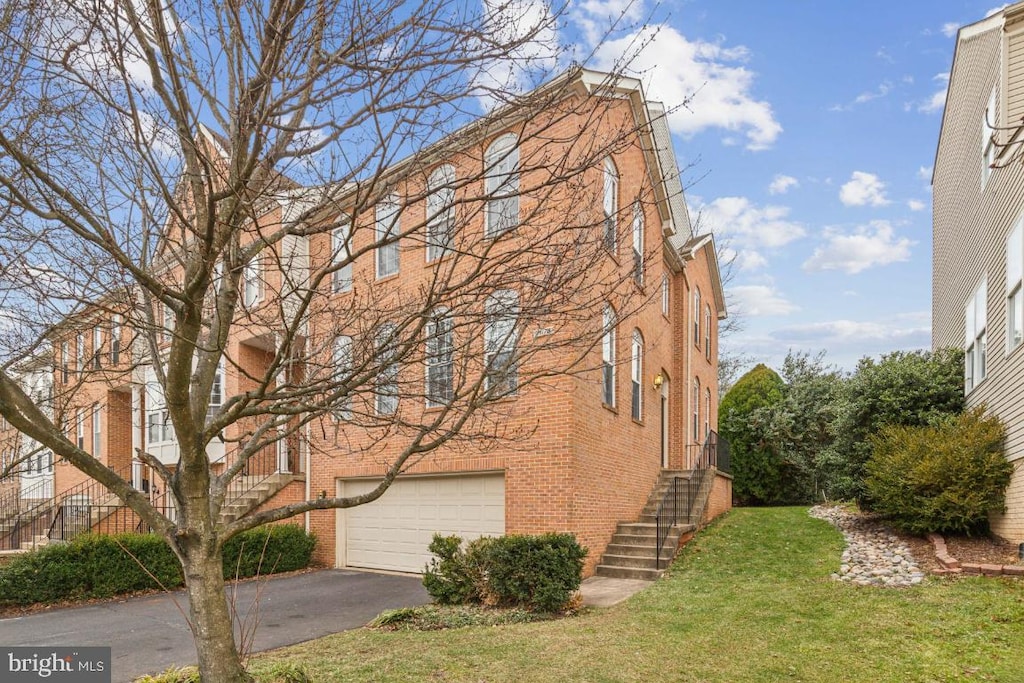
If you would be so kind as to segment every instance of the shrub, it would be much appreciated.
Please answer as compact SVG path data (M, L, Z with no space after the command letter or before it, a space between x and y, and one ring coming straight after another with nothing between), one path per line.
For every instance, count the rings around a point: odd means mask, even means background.
M223 546L224 574L225 579L247 577L298 570L309 566L316 540L314 535L305 531L302 527L294 524L261 526L241 533L227 541Z
M0 569L0 604L18 604L47 603L78 599L101 598L143 590L178 588L184 584L179 562L163 539L154 534L95 535L86 533L67 543L50 545L18 557ZM302 568L309 565L315 538L296 525L280 525L250 530L228 541L224 548L224 576L241 578Z
M783 478L779 458L763 437L766 426L765 409L778 403L783 399L785 387L784 382L778 374L763 364L759 364L740 378L723 398L720 405L719 414L720 433L729 442L734 494L738 501L745 504L761 504L779 502L781 495Z
M494 538L482 537L470 542L463 550L461 537L435 534L428 548L437 557L432 558L424 573L423 582L424 586L433 599L440 604L451 605L485 601L486 592L486 575L487 551Z
M866 467L868 474L865 484L876 511L890 518L895 526L911 533L922 534L930 532L971 534L986 529L988 512L1003 510L1005 490L1009 483L1013 465L1005 459L1002 448L1005 431L997 417L985 417L981 407L929 426L919 427L893 426L884 428L872 441L873 451Z
M560 611L569 603L581 583L583 562L588 551L580 546L573 535L550 533L537 536L518 535L477 539L463 550L461 539L456 536L435 536L429 547L436 556L425 571L423 582L430 595L440 604L459 604L479 602L504 606L517 606L544 612Z
M500 604L518 605L544 612L558 612L569 602L581 583L583 563L588 550L580 546L572 534L549 533L537 536L514 535L497 538L489 548L488 559L488 588Z

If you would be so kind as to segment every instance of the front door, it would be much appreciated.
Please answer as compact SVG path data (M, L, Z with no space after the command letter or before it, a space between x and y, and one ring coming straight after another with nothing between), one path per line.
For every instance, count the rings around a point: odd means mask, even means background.
M669 467L669 381L666 375L661 388L660 408L661 444L661 465L664 469Z

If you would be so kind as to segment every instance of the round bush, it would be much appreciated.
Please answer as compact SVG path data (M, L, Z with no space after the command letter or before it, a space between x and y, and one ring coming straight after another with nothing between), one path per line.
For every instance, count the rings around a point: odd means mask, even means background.
M930 426L920 427L891 426L884 428L872 440L873 451L866 467L868 474L865 485L873 503L873 509L889 518L896 527L911 533L977 533L987 529L988 513L1004 510L1004 496L1014 467L1003 454L1004 428L997 417L985 417L983 408L978 408Z

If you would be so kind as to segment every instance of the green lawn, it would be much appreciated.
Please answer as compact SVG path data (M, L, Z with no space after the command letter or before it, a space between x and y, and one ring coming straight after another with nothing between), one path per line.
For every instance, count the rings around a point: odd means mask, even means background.
M843 540L828 523L808 517L805 508L736 509L690 542L665 578L618 606L559 621L426 632L348 632L259 656L251 665L260 680L275 680L265 672L286 663L302 666L314 681L544 682L681 681L733 683L787 681L836 682L1024 681L1024 583L1007 579L931 579L911 590L856 587L828 579L838 567Z

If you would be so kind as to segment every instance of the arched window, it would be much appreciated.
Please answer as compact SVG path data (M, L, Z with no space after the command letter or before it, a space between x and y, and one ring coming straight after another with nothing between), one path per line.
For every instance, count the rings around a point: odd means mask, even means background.
M643 336L639 330L634 330L632 337L631 376L632 392L632 419L640 421L643 417L642 394L643 361L644 345Z
M453 323L451 316L447 309L441 308L433 312L425 327L426 343L426 401L428 407L442 406L450 402L453 396L453 354L454 350Z
M602 348L602 401L609 406L614 407L616 402L615 370L616 342L616 321L615 310L609 305L605 305L602 322L603 327Z
M442 257L453 245L455 222L455 171L451 165L444 165L434 170L428 180L428 193L426 203L427 234L426 239L427 243L426 256L427 261L432 261Z
M616 253L617 247L617 220L619 179L617 169L611 157L607 157L604 162L603 197L603 209L604 225L603 232L604 244L612 253Z
M388 277L399 272L399 244L398 237L400 233L400 208L397 197L392 194L378 201L375 210L376 265L376 278Z
M485 303L485 326L484 335L485 357L485 388L499 395L515 394L518 384L516 349L518 338L517 325L519 313L519 294L513 290L498 290L488 297Z
M518 141L515 135L507 134L500 137L489 146L485 154L485 191L488 198L485 214L485 237L495 237L517 225L519 221L519 158Z
M633 268L633 276L636 284L642 286L644 277L644 217L642 207L639 201L635 201L633 207L632 234Z
M348 381L352 368L352 337L345 335L340 335L334 339L331 358L333 380L330 387L331 393L339 391L341 383ZM342 420L352 419L352 404L351 395L347 393L334 403L333 413L336 418Z

